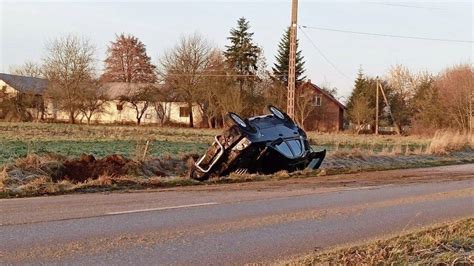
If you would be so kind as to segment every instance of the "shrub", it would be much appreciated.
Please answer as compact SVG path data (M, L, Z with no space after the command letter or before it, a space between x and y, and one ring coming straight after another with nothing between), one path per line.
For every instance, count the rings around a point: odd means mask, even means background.
M456 131L448 130L440 130L436 132L429 145L427 151L430 154L448 154L449 152L465 150L466 149L474 149L474 135L468 133L464 133Z

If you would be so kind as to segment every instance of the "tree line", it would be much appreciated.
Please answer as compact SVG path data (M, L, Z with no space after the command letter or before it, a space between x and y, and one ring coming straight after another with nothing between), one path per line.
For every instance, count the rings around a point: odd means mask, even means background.
M465 131L469 130L474 88L474 68L468 64L459 64L444 70L436 75L426 72L412 73L405 67L401 65L393 66L385 77L380 78L367 76L360 69L354 84L354 88L347 104L347 112L349 121L354 125L353 129L357 132L368 130L372 132L375 126L376 115L376 99L377 81L381 84L387 99L386 104L380 94L379 116L380 126L395 126L399 132L424 133L431 133L440 128L450 128Z
M131 89L114 100L129 104L135 111L138 125L147 110L154 109L161 124L166 124L167 102L186 102L189 110L189 126L194 128L193 106L197 105L208 128L224 126L224 115L231 111L248 116L259 114L268 103L286 109L289 55L289 28L285 29L279 43L274 65L268 70L263 50L254 40L249 21L244 18L239 18L235 27L230 30L227 45L222 49L211 44L209 40L197 33L182 37L175 45L164 52L155 64L148 55L146 47L135 35L119 34L108 46L104 63L104 69L101 73L96 69L95 47L89 40L73 35L62 36L46 45L46 55L40 63L29 62L12 70L14 74L45 78L50 82L45 96L53 101L55 106L68 114L70 123L75 123L80 114L90 122L94 114L104 112L109 97L104 89L104 84L116 83L129 84ZM470 105L473 91L473 69L471 65L461 64L447 69L436 75L426 72L412 73L402 65L393 66L385 76L379 78L368 76L360 69L354 83L354 88L347 102L347 120L356 132L373 131L375 122L376 83L380 83L386 95L387 103L380 98L379 113L380 126L395 126L400 131L429 131L434 128L454 128L462 130L469 128ZM308 92L297 91L295 119L301 126L314 109L313 99ZM296 87L305 80L305 62L301 50L297 49L296 72ZM327 85L320 87L334 97L338 90ZM17 99L17 106L26 106L24 98ZM45 107L34 101L39 109Z
M89 40L73 35L62 36L46 45L47 54L39 64L29 62L12 70L13 74L45 78L50 82L46 93L47 99L52 99L56 107L68 113L70 123L76 123L77 116L81 114L89 121L93 115L104 111L107 98L103 85L109 83L127 83L132 89L125 95L121 95L118 100L128 103L135 108L137 124L140 124L142 117L149 108L154 108L162 123L166 122L166 103L176 101L187 103L189 112L189 127L195 126L193 119L193 105L197 104L208 127L218 127L224 124L224 115L231 110L247 116L253 115L261 112L266 103L272 103L284 108L286 104L286 89L288 77L289 29L284 32L274 66L268 71L262 48L254 41L249 22L244 18L239 18L236 27L231 29L228 38L229 44L222 50L212 45L210 41L198 33L182 37L173 47L167 50L155 65L147 53L146 46L135 36L128 34L119 34L108 46L103 72L99 74L95 66L95 48ZM304 79L304 58L298 50L297 70L298 82Z

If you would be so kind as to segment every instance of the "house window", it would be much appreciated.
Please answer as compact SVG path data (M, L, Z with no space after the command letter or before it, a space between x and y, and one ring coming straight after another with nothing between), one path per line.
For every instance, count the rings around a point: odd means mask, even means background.
M145 119L151 119L151 114L147 113L149 114L145 114Z
M321 106L322 102L322 97L320 95L316 95L314 99L314 102L315 106Z
M117 104L116 107L118 111L122 111L123 109L123 104Z
M187 107L180 107L179 109L179 113L180 117L189 117L190 113L190 109Z

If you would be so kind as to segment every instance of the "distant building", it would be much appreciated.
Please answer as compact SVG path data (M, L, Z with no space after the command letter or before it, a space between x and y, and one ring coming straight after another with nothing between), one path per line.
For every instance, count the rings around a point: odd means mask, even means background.
M42 110L44 109L43 95L48 85L47 80L39 78L27 77L23 76L0 73L0 119L11 121L24 120L32 120L41 119L43 114Z
M7 93L5 94L15 95L23 93L26 94L39 95L37 96L43 95L48 85L47 80L40 78L29 77L9 74L0 73L0 91Z
M0 115L0 119L11 121L24 120L36 120L69 121L69 114L56 108L52 100L47 98L45 94L48 84L47 80L43 79L0 73ZM122 96L129 96L135 93L146 85L144 84L132 84L115 82L103 84L103 92L106 99L103 112L92 115L91 122L96 123L136 123L136 112L134 106L127 102L121 101ZM150 105L142 116L141 124L159 124L162 122L176 124L188 124L190 111L187 103L181 102L163 102ZM2 103L9 99L26 96L35 98L35 105L25 107L25 113L29 114L29 119L21 119L17 118L13 119L12 111L18 113L16 106L9 105L7 109ZM194 124L199 125L202 121L202 113L198 105L196 104L192 106ZM78 114L76 120L80 122L86 122L86 117L82 114Z
M309 80L301 85L298 89L305 91L309 90L313 107L308 117L304 123L304 128L307 130L312 130L326 132L334 132L343 130L344 114L346 107L331 95L323 90Z
M143 88L147 84L133 84L118 82L111 83L105 83L103 87L106 98L109 99L106 105L105 111L94 116L92 120L97 123L127 123L136 122L136 112L134 106L129 103L119 100L124 96L130 96ZM142 123L147 124L160 124L162 117L165 123L177 124L181 124L185 125L189 123L189 115L190 111L186 102L160 102L155 104L151 104L145 112L142 118ZM196 104L192 106L194 124L199 125L202 120L202 113L198 105Z

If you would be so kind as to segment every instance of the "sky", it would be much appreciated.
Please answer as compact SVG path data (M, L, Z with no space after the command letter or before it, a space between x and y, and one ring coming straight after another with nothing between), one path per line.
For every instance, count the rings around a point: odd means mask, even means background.
M89 39L96 47L97 70L102 70L107 47L117 34L124 33L135 35L146 45L148 54L156 65L165 51L171 48L183 36L198 32L218 48L225 49L230 29L236 26L237 18L244 17L250 21L251 29L254 33L254 41L263 48L268 67L273 65L279 41L290 20L291 1L191 1L65 1L33 2L0 0L0 72L8 72L10 68L28 61L40 62L46 55L45 44L63 35L73 34ZM446 42L363 35L306 28L298 29L299 46L305 59L306 75L313 83L337 88L340 99L344 102L351 92L355 78L360 68L368 75L383 76L396 64L402 64L413 72L426 71L437 73L450 66L462 63L472 64L473 54L473 21L474 13L472 1L412 1L408 2L392 1L311 1L299 0L298 25L349 31L443 39L467 40L471 42Z

